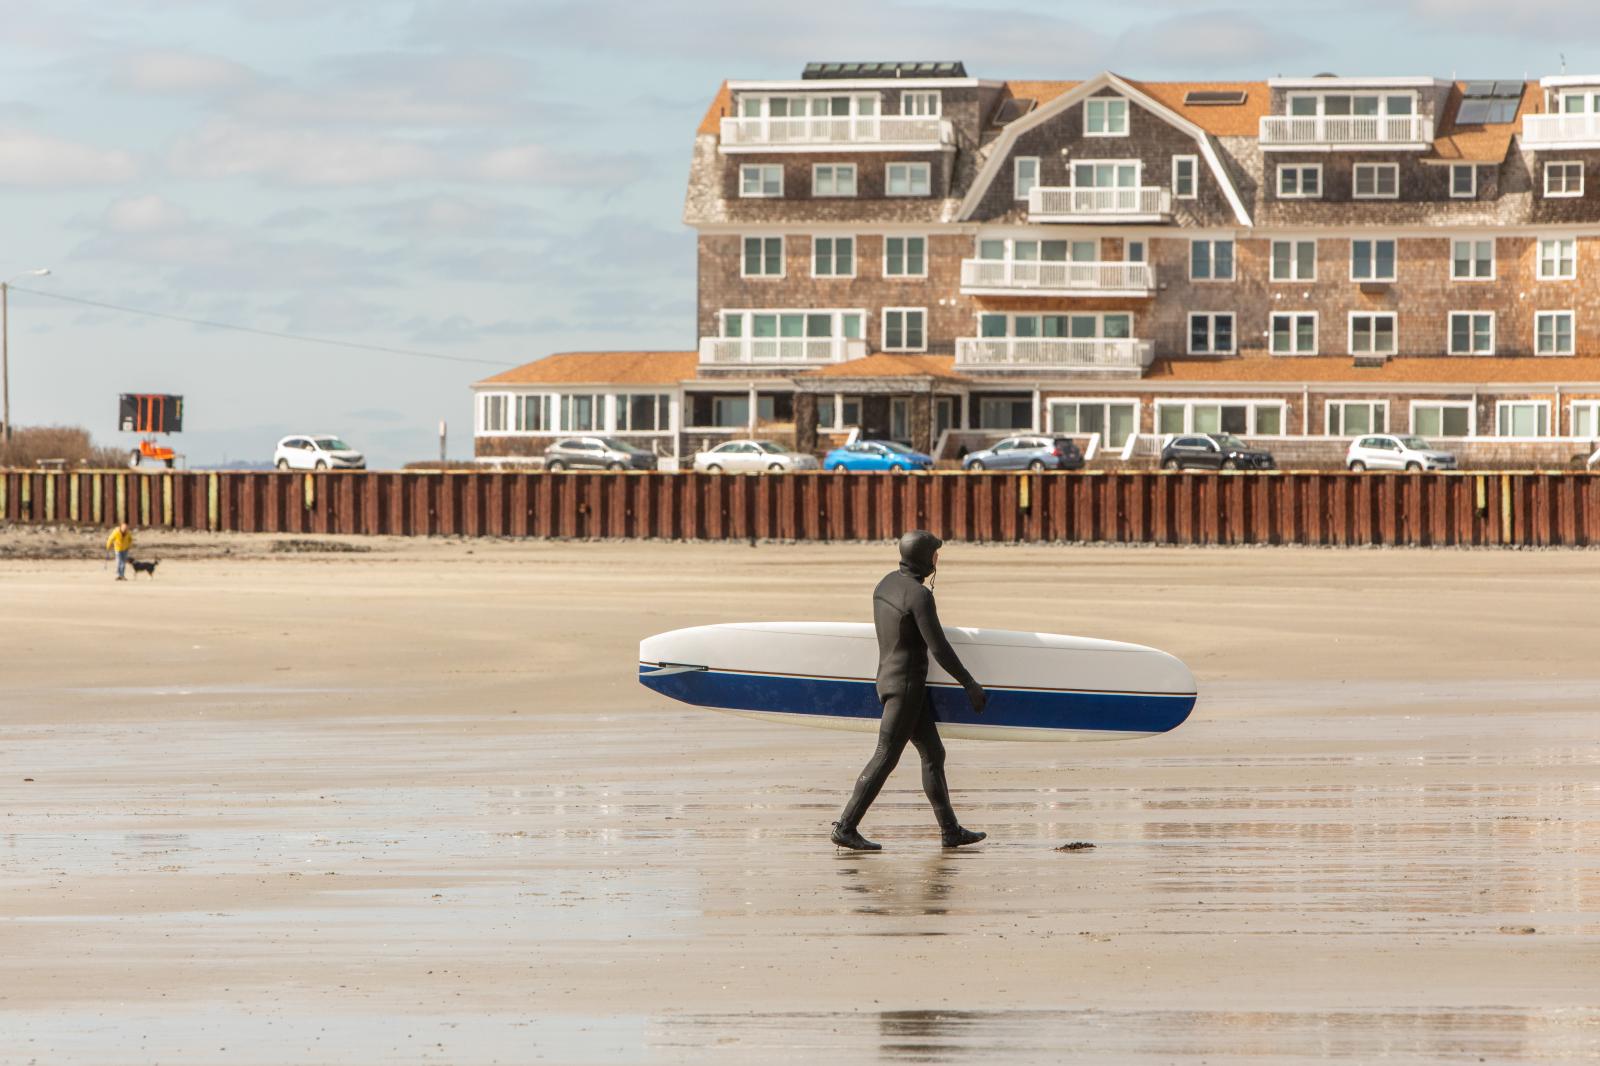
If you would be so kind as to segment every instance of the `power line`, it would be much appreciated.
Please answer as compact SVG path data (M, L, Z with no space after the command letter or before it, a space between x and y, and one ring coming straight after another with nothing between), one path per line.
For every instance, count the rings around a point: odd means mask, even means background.
M12 291L119 312L207 327L270 337L278 339L450 362L483 364L507 367L515 364L497 360L449 355L302 335L195 318L40 290L10 285Z

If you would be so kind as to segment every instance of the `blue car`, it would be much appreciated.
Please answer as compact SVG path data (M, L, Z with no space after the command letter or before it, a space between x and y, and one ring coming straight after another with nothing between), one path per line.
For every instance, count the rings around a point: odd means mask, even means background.
M931 469L933 461L931 457L897 442L878 440L863 440L831 450L823 459L823 469L830 472L860 472L883 471L900 472Z

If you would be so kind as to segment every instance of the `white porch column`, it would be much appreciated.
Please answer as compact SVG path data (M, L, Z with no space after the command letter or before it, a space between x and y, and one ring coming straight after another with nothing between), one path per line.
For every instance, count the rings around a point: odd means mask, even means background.
M748 391L748 405L747 418L748 424L747 431L749 435L753 436L756 428L758 399L756 386L752 384Z

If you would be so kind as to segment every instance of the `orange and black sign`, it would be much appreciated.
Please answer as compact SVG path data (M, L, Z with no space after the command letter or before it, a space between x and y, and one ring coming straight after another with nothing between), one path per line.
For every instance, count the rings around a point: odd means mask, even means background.
M122 394L120 398L119 429L124 432L153 433L177 433L182 431L183 397L176 395L152 394Z

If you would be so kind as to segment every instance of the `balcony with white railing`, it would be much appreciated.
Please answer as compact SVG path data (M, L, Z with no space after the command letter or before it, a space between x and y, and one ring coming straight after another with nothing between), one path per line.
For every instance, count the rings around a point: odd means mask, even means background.
M865 340L839 337L707 337L700 340L700 364L707 366L759 366L784 367L825 365L865 357L866 349Z
M1028 202L1029 222L1113 222L1166 221L1171 218L1171 191L1158 187L1118 186L1081 186L1049 187L1037 186L1029 190Z
M1259 142L1262 149L1338 149L1342 150L1424 148L1432 144L1434 125L1432 119L1417 115L1380 116L1375 115L1357 116L1278 116L1264 116L1260 119Z
M1115 262L964 259L961 266L961 293L968 295L1009 295L1022 293L1049 296L1114 296L1141 297L1149 295L1155 288L1154 268L1143 262Z
M1581 113L1530 114L1523 117L1522 143L1530 149L1593 147L1600 146L1600 112Z
M1006 337L1002 338L959 338L956 342L955 366L960 369L1014 369L1036 371L1103 371L1108 370L1141 372L1152 363L1153 347L1150 342L1133 339L1089 338L1044 338Z
M736 117L721 119L721 147L724 152L848 148L852 147L937 149L952 142L952 123L937 116L855 115L849 116L762 117Z

